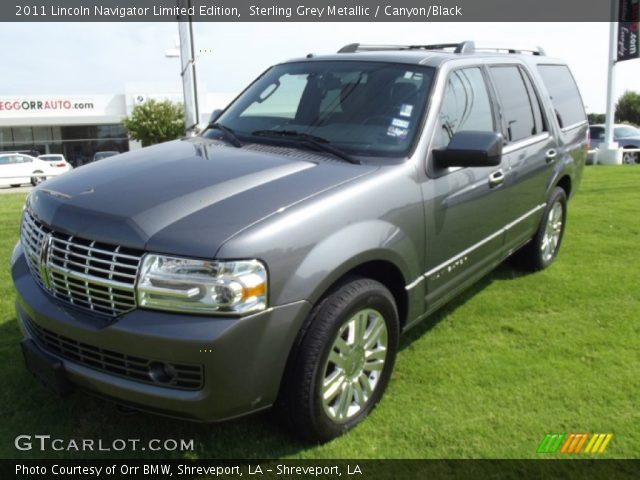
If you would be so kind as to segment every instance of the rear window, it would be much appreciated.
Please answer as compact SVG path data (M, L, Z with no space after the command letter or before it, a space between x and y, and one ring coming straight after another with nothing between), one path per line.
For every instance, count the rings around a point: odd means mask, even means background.
M574 79L567 66L563 65L538 65L538 70L549 93L561 128L566 128L580 123L586 121L586 116L581 97Z

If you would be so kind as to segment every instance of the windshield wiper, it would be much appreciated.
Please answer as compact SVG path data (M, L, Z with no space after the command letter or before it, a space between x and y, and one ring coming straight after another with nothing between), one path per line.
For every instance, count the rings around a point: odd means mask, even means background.
M215 122L211 123L207 126L207 129L214 129L218 130L222 132L222 136L227 142L231 144L237 148L241 148L243 145L242 143L232 130L219 123Z
M345 152L331 145L329 140L321 137L300 132L293 130L259 130L252 132L252 135L273 138L284 138L288 140L299 141L309 144L324 152L330 153L339 158L353 164L362 164L359 160L351 156Z

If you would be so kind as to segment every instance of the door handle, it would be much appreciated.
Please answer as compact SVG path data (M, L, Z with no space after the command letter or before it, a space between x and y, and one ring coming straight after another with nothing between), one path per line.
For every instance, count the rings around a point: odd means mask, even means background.
M500 185L504 182L505 178L505 174L504 173L501 169L496 171L489 175L489 179L488 181L490 189Z
M551 149L547 151L545 155L545 160L547 164L552 163L557 157L557 152L555 149Z

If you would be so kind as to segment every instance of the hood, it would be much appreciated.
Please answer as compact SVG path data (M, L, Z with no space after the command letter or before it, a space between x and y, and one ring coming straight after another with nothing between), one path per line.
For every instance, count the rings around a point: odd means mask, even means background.
M59 177L51 179L34 189L29 199L29 208L41 221L60 232L102 242L155 252L211 258L226 239L246 227L280 210L323 191L373 171L375 167L340 163L301 151L296 156L290 149L262 148L233 148L219 142L198 138L175 141L126 153L78 168Z

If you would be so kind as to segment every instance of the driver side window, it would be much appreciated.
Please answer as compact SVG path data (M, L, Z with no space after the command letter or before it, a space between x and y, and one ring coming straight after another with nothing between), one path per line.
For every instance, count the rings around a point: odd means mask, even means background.
M449 76L446 85L439 117L439 128L436 134L436 148L446 148L454 134L459 131L484 131L491 132L495 131L490 99L484 78L481 69L477 67L454 70Z

